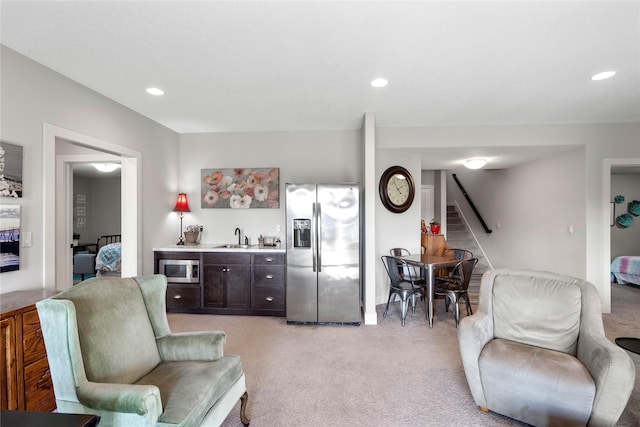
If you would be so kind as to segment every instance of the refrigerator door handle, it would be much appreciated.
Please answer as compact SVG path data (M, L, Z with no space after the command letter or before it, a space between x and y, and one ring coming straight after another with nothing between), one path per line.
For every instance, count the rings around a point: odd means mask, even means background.
M317 207L316 208L316 227L315 231L316 239L316 250L317 256L316 254L317 271L320 272L322 271L322 237L321 233L322 227L322 216L321 203L316 203Z
M318 220L317 215L318 203L312 203L312 213L311 236L312 261L312 270L314 273L317 272L318 267L317 260L317 235L316 233Z

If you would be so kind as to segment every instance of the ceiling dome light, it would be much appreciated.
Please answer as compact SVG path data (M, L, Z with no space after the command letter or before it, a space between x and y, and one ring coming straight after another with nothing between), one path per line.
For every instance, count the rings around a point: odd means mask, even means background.
M592 76L591 80L595 81L607 79L612 77L617 73L614 71L605 71Z
M482 158L472 158L474 159L469 159L465 161L464 162L465 167L469 168L470 169L479 169L483 167L487 164L487 160Z
M159 96L160 96L164 95L164 91L158 88L152 87L146 89L146 92L152 95Z
M121 165L120 164L112 163L95 163L91 165L96 168L98 171L106 173L112 172L121 167Z
M382 78L375 78L371 83L372 86L378 88L387 86L388 82L386 79Z

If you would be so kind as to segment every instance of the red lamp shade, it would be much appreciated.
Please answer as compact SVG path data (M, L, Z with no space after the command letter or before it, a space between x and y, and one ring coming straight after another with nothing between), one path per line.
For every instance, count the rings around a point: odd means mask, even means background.
M180 193L173 211L178 212L190 212L186 193Z

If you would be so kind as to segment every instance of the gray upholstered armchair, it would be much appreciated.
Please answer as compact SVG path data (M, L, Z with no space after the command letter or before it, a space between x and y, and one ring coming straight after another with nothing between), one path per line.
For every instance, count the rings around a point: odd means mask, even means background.
M37 303L51 372L58 411L65 413L89 413L101 416L100 426L175 426L220 425L239 400L241 400L241 421L248 426L249 420L245 415L247 397L244 374L240 358L234 355L222 355L226 337L223 331L172 334L168 325L165 308L166 278L160 275L133 278L97 278L89 279L53 297Z
M501 269L486 272L482 278L479 307L474 315L462 319L459 329L459 344L466 377L475 401L483 410L490 410L538 426L564 425L614 426L624 409L633 390L635 378L635 366L625 351L609 341L604 334L601 311L601 301L593 284L575 278L544 272Z

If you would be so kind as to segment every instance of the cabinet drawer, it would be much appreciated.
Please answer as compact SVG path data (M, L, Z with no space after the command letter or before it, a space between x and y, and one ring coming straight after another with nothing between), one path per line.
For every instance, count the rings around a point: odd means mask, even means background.
M274 264L281 265L285 264L285 254L279 253L272 253L268 254L254 254L254 264Z
M22 316L23 321L23 333L24 333L38 329L40 329L40 324L38 315L36 309L29 311L25 312Z
M271 286L278 286L282 287L285 281L285 267L276 265L272 266L268 265L254 265L254 287Z
M284 310L285 306L285 294L284 287L280 285L274 286L265 286L254 288L254 301L253 308L258 309Z
M221 252L217 253L203 253L203 264L251 264L251 254L249 253L237 254L239 253L224 253Z
M45 357L25 367L24 373L25 391L25 410L36 411L51 411L56 408L55 399L48 362Z
M46 357L45 345L41 329L37 329L23 334L23 358L25 366L39 359Z
M169 285L167 288L167 294L166 298L167 304L167 308L172 309L176 309L199 308L201 305L201 290L200 286L192 285Z

